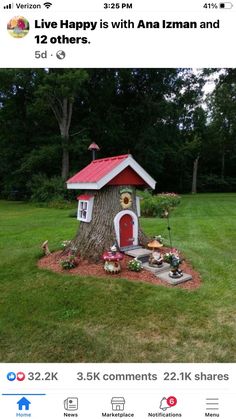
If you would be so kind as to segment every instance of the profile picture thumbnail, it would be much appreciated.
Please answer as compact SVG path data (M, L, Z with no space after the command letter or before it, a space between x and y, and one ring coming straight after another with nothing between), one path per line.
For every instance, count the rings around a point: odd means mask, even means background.
M12 37L17 38L22 38L26 36L28 34L30 27L28 20L22 16L15 16L8 22L7 27L8 32Z

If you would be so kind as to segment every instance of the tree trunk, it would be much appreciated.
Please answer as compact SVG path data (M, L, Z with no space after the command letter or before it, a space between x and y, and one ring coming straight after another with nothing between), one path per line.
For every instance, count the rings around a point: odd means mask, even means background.
M200 156L199 154L195 160L194 159L193 168L192 185L192 191L190 192L194 193L192 194L197 193L197 180L198 164Z
M223 149L221 159L221 180L224 181L225 167L225 152L223 147Z
M73 107L73 102L68 98L64 97L61 102L60 100L51 103L51 107L57 120L59 125L62 142L62 165L61 176L63 180L68 179L69 173L69 133L71 122Z
M61 176L63 180L67 180L69 176L69 137L62 139L62 167Z
M120 203L120 186L107 186L98 191L87 191L84 193L93 194L94 196L94 201L92 219L89 223L81 222L76 236L72 242L68 250L72 249L84 259L95 261L99 261L104 251L109 249L113 244L117 244L114 222L115 215L123 210ZM136 195L135 188L132 187L132 204L129 209L137 215L136 200ZM139 228L139 240L144 244L148 240L142 231Z

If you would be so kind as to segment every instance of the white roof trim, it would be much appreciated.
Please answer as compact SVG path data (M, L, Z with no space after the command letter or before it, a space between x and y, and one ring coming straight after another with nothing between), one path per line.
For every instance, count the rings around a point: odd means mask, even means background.
M67 188L70 189L91 189L98 190L108 183L121 172L126 168L129 166L149 185L152 189L155 189L156 182L138 163L133 159L131 155L130 155L124 160L110 172L99 180L100 181L89 183L82 182L74 183L67 183Z
M67 183L67 189L85 189L98 190L101 188L99 188L97 183Z

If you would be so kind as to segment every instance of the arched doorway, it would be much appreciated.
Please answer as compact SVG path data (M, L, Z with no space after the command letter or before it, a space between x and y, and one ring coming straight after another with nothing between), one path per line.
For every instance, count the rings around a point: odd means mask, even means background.
M114 223L117 241L120 248L126 248L138 245L138 219L135 213L129 210L125 210L119 212L114 219Z

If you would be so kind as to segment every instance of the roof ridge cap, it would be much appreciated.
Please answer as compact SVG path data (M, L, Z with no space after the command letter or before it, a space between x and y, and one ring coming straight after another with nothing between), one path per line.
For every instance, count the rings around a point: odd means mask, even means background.
M132 158L131 154L124 154L122 155L114 156L101 158L99 159L94 160L90 163L94 163L104 161L114 160L116 159L118 160L124 158L122 159L127 158L131 156Z

